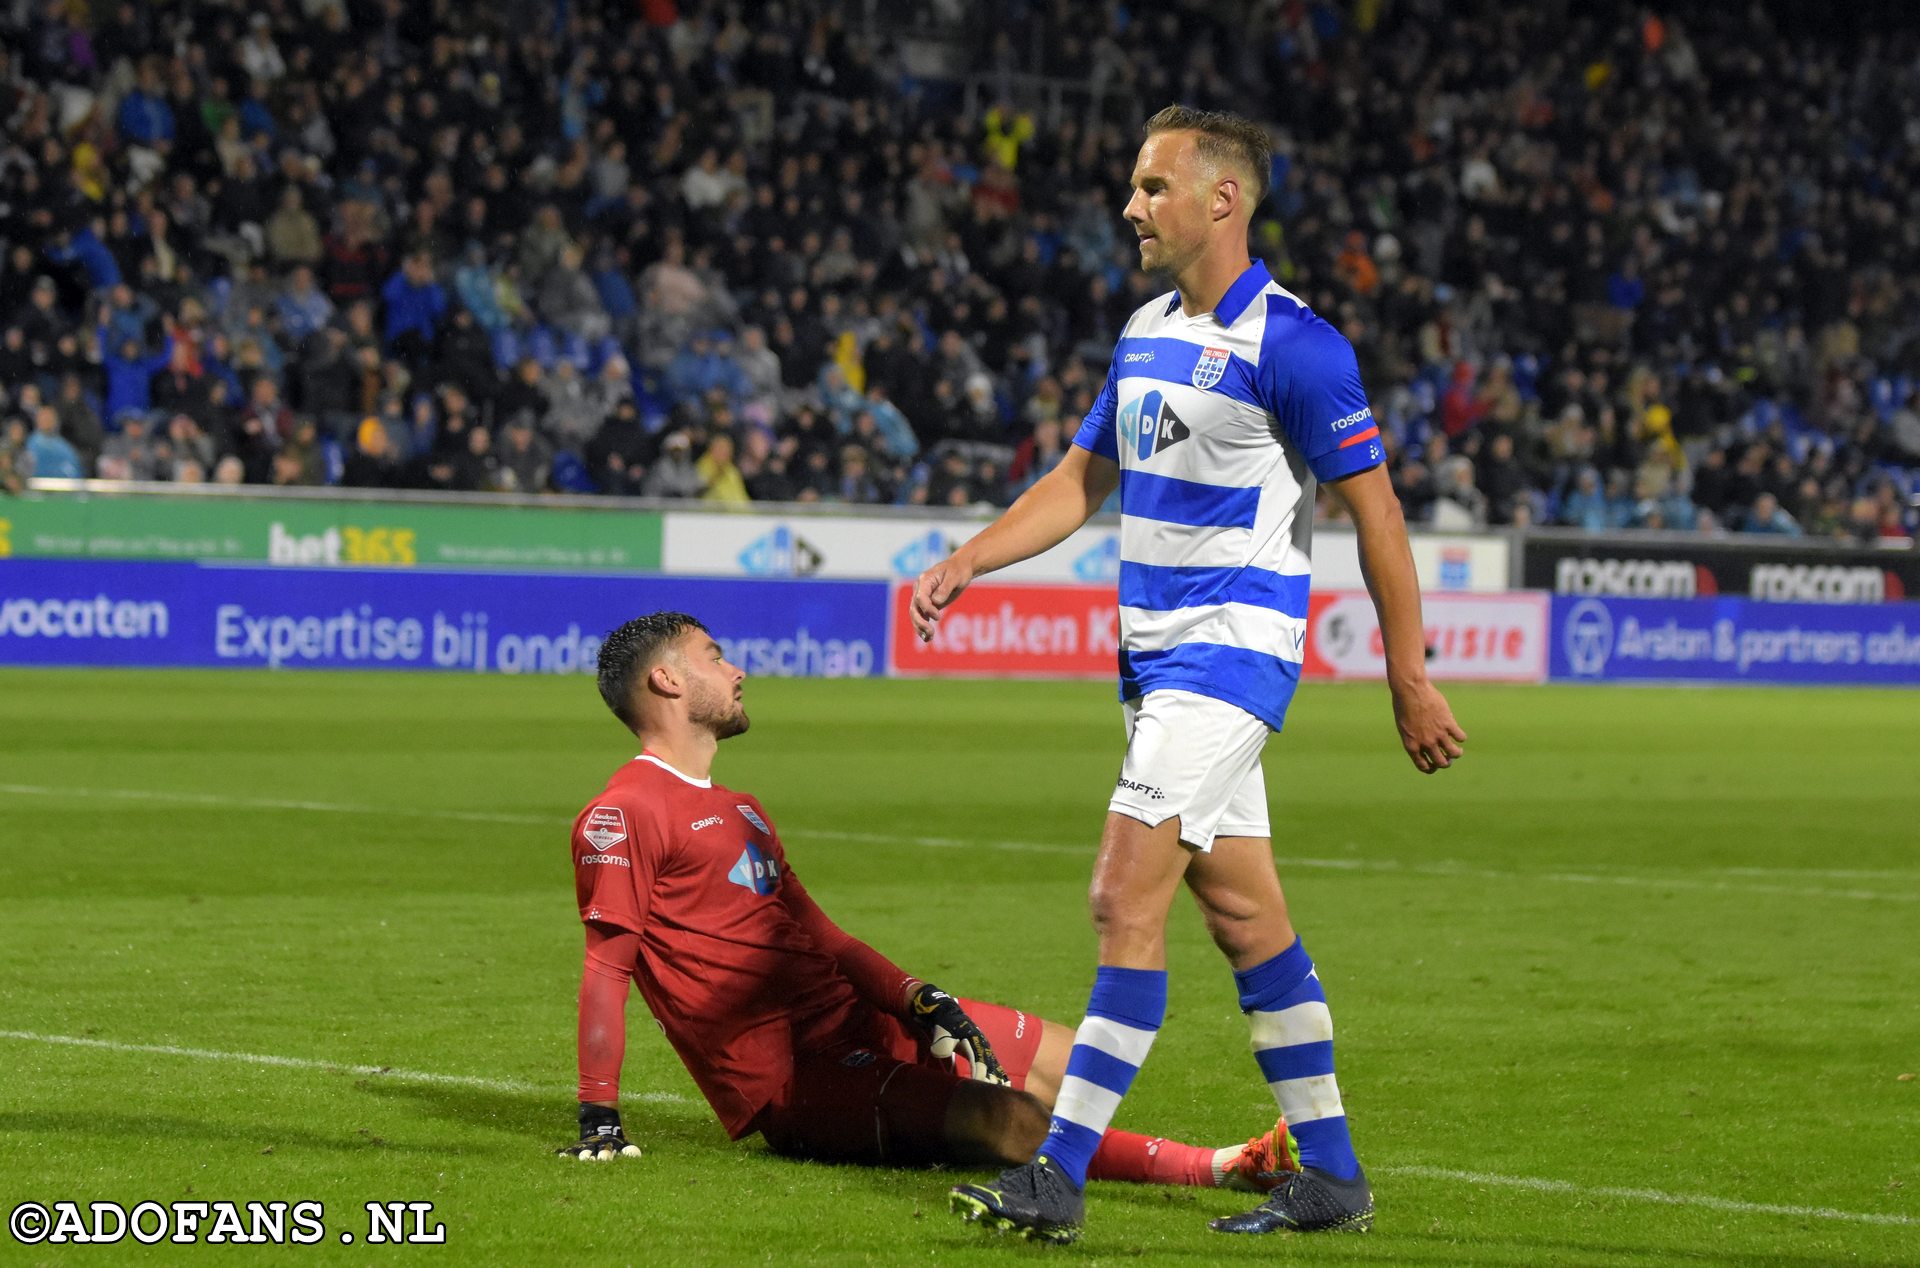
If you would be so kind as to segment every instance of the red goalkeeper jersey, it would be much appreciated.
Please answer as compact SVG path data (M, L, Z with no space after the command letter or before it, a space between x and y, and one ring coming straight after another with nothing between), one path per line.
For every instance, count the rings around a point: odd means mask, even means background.
M791 1082L795 1054L849 1042L885 1047L900 1031L883 1013L895 1009L907 975L832 924L791 873L771 820L754 797L682 774L654 756L644 754L620 768L575 820L571 842L581 919L613 926L639 935L633 974L646 1003L729 1134L736 1138L753 1129L753 1118Z

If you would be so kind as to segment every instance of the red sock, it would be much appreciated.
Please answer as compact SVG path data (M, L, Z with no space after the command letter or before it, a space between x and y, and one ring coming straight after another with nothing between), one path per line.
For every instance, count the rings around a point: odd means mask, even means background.
M1110 1129L1104 1135L1090 1163L1087 1178L1164 1185L1214 1187L1214 1149Z

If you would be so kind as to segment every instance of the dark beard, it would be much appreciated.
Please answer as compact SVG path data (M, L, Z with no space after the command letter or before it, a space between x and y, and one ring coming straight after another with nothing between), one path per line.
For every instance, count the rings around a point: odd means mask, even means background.
M696 699L690 702L689 721L707 727L719 741L745 733L750 728L750 721L741 703L731 697L702 692Z

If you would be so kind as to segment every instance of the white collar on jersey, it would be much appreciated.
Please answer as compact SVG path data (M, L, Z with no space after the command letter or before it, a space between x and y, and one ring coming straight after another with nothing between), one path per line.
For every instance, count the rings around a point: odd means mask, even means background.
M688 784L705 789L712 788L712 780L696 778L689 776L653 754L643 752L636 756L635 760L649 762L665 770Z
M1253 260L1231 285L1214 308L1213 315L1222 327L1231 327L1273 280L1263 260ZM1171 299L1164 315L1169 317L1180 305L1180 295L1176 291Z

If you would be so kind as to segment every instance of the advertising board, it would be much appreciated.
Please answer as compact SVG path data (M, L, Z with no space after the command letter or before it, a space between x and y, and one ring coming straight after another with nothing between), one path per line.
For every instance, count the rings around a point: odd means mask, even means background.
M1667 681L1757 683L1920 685L1920 604L1849 605L1765 603L1725 596L1710 601L1553 596L1550 677L1556 681Z
M910 620L911 586L896 584L890 609L892 671L907 675L1116 677L1119 628L1116 590L1108 587L976 583L943 615L932 643L919 642ZM1432 675L1441 680L1540 682L1547 669L1547 596L1525 593L1500 595L1458 594L1426 595L1423 604ZM1385 663L1378 623L1368 595L1351 591L1311 594L1302 676L1326 679L1384 679Z
M1494 594L1428 594L1422 603L1430 676L1441 681L1543 682L1547 669L1547 596L1530 593ZM1310 599L1304 676L1309 678L1385 679L1384 643L1372 601L1365 592L1314 593Z
M665 571L682 575L910 580L986 527L988 520L846 515L799 515L674 511L666 513L662 557ZM1115 581L1119 573L1118 527L1096 525L1081 529L1052 551L995 575L1001 580L1095 583Z
M1844 604L1895 602L1920 595L1920 554L1911 550L1823 547L1772 536L1745 535L1732 539L1706 538L1641 540L1556 534L1529 536L1524 547L1522 578L1525 588L1596 597L1680 599L1740 596L1768 602Z
M661 566L661 516L651 511L470 504L282 498L119 496L61 493L38 493L0 501L0 558L41 558L250 562L290 566L655 571Z
M971 676L1114 677L1117 671L1118 625L1117 592L1113 587L977 583L969 587L960 602L943 613L932 642L922 643L910 623L912 585L895 584L890 605L890 671L905 676Z
M864 677L884 671L887 592L880 583L797 581L750 582L668 577L202 565L183 563L0 560L0 664L31 665L422 669L511 674L592 672L603 634L634 616L665 608L693 613L708 625L734 662L754 675Z

